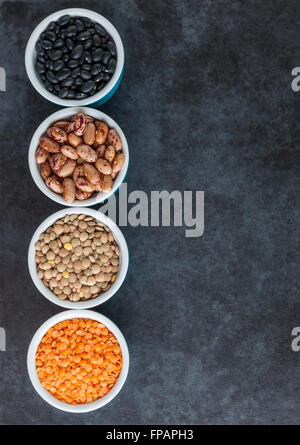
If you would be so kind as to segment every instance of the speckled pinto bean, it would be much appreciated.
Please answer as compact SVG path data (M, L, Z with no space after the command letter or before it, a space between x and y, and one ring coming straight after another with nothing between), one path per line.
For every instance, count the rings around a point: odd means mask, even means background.
M67 159L67 160L57 173L59 177L64 178L65 178L73 174L74 170L76 167L76 161L72 159Z
M49 177L50 177L52 173L50 165L47 159L41 166L41 175L44 180L45 180Z
M63 194L64 200L69 203L76 199L80 201L87 199L95 193L107 193L112 190L114 181L124 165L125 156L122 150L122 140L115 130L109 127L106 122L98 121L80 111L69 120L58 121L52 124L41 138L36 153L36 161L40 166L41 175L49 189L56 193ZM64 178L69 180L63 182Z
M75 199L75 185L72 179L70 178L65 178L62 185L63 189L63 196L64 200L68 203L72 203Z
M89 146L85 144L80 144L77 148L77 152L80 157L86 161L90 163L92 163L96 162L97 158L97 154L94 149L93 149Z
M47 131L47 135L52 139L57 142L61 143L65 143L67 140L67 133L62 129L58 127L52 126L54 127L50 127Z
M58 153L61 151L61 147L59 143L54 141L49 138L45 137L41 137L43 138L40 138L40 146L46 150L51 153Z
M41 164L45 163L49 156L49 152L43 148L40 147L36 152L36 156L35 156L37 164Z
M96 185L100 180L100 175L96 168L92 165L88 163L85 163L83 166L83 170L86 177L91 183Z
M62 194L63 192L62 184L60 180L57 176L51 176L47 178L46 179L46 185L54 192L58 194Z
M66 156L71 159L76 160L79 158L78 154L75 148L69 145L63 145L61 148L61 152Z
M108 125L104 122L100 121L96 121L97 132L96 135L96 142L100 145L104 144L107 138L107 137L109 130Z

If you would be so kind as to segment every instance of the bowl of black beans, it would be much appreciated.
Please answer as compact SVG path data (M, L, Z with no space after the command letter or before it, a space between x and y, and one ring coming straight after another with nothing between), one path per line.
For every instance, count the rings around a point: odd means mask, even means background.
M25 54L25 63L27 74L33 86L43 97L61 106L67 106L100 105L108 100L116 91L122 78L124 66L124 51L122 41L117 30L106 18L95 12L89 10L77 8L72 8L56 12L45 19L35 28L28 41Z

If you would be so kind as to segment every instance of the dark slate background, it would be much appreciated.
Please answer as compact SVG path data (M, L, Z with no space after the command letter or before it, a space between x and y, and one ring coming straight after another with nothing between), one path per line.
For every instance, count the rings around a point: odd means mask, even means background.
M86 1L53 0L49 1L0 1L0 63L7 71L7 93L0 93L1 151L1 302L0 323L7 331L7 351L0 353L0 424L192 424L258 424L269 423L297 424L300 420L300 355L291 351L291 329L300 325L300 305L297 293L297 181L300 135L299 96L291 90L291 69L300 65L300 2L280 0L241 1L233 0L116 0ZM44 321L61 310L41 296L32 283L27 268L27 248L34 230L47 216L62 208L41 194L31 179L27 163L28 146L34 130L43 119L58 108L38 95L27 80L23 61L26 42L33 28L47 15L57 10L74 6L88 7L104 15L117 27L124 41L126 60L125 75L118 92L102 109L121 125L129 142L131 159L128 177L128 190L144 190L149 196L150 190L205 190L205 232L202 238L185 238L183 228L125 227L123 232L128 242L131 256L129 274L119 293L97 309L117 323L128 341L131 359L129 378L115 401L95 412L79 415L63 413L46 404L34 391L27 375L26 355L31 336Z

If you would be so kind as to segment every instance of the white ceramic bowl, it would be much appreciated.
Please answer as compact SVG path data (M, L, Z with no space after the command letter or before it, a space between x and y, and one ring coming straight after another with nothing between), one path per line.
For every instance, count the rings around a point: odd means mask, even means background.
M91 108L79 107L72 107L63 109L52 114L42 122L35 132L30 143L28 158L29 166L32 177L39 189L47 196L58 203L67 206L81 206L79 207L92 206L102 202L109 198L112 194L116 192L124 180L125 179L129 163L129 152L126 138L122 130L114 120L102 112ZM103 120L111 127L115 129L121 137L125 159L123 167L114 181L112 190L107 193L100 192L95 194L91 197L84 201L75 200L73 203L69 204L65 202L62 196L53 192L46 186L45 182L41 176L40 170L41 170L35 159L35 154L38 147L40 137L44 135L49 127L54 123L60 120L69 119L80 111L81 111L89 115L98 120Z
M82 208L66 208L53 214L43 221L34 234L29 245L28 256L28 266L31 277L38 290L49 300L62 307L70 309L85 309L94 307L103 303L113 296L118 290L122 284L126 276L129 264L129 256L127 244L121 231L115 223L101 212L92 209ZM68 214L83 214L94 217L98 221L105 224L111 231L120 250L119 263L119 270L115 281L108 290L97 297L86 301L73 302L68 300L59 300L57 296L38 278L35 257L35 244L38 240L40 235L50 226L54 224L59 219Z
M118 87L122 78L124 67L124 50L121 38L115 27L103 16L93 11L79 8L71 8L58 11L45 18L33 31L28 41L25 53L25 66L28 77L33 86L44 98L61 106L78 106L91 105L98 106L105 102L114 94ZM51 21L55 21L64 15L88 17L93 21L102 25L107 31L113 39L116 45L117 53L117 63L115 71L109 82L105 85L103 89L94 95L81 100L77 100L63 99L49 92L44 85L35 69L36 52L35 45L41 34L46 28Z
M27 359L27 367L30 379L35 389L42 398L51 405L61 410L76 413L82 413L95 410L107 404L118 394L125 382L127 377L129 366L129 354L127 345L123 335L116 325L109 319L103 315L93 311L79 310L64 311L48 319L36 332L32 339L28 350ZM35 358L38 347L43 337L51 327L60 322L66 320L74 318L88 318L104 324L114 335L118 341L122 352L123 364L121 372L117 381L108 394L92 403L73 405L60 401L49 393L41 384L36 371Z

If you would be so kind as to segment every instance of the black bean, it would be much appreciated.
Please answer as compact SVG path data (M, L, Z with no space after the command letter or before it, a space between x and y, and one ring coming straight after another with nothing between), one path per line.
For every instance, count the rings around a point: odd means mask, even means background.
M81 68L82 70L89 71L91 70L91 65L90 64L86 64L86 63L82 65Z
M108 62L111 56L110 52L106 51L105 52L104 51L102 55L102 59L101 59L103 64L106 65L107 65Z
M63 53L62 52L59 48L58 50L52 50L48 52L48 54L51 60L54 61L55 61L61 58Z
M82 92L78 92L80 93L76 93L75 98L78 100L83 99L87 97L87 94L86 94Z
M71 75L74 79L75 78L79 76L80 74L80 69L81 68L77 67L76 68L72 70Z
M89 64L93 63L92 62L92 56L90 52L88 51L84 51L83 55L84 55L85 62L87 62Z
M37 64L36 62L36 68L38 72L40 75L44 73L45 73L46 69L45 71L45 66L42 64L38 62Z
M65 40L67 36L66 31L64 28L62 31L61 29L60 36L63 40Z
M69 25L66 29L66 36L69 37L75 36L78 31L78 27L77 29L76 25Z
M79 87L83 85L83 80L80 78L76 78L75 81L75 85L79 86Z
M63 62L66 63L69 61L69 54L64 54L62 58Z
M63 16L58 19L58 23L60 26L64 26L69 23L70 19L70 16L69 15L65 15Z
M45 86L48 91L52 92L54 88L53 89L53 84L51 83L47 80L45 83Z
M38 62L44 64L45 64L46 60L44 56L38 56L37 59Z
M92 77L92 76L88 71L82 70L80 75L82 79L87 80L91 79Z
M102 36L106 36L106 31L103 26L97 23L95 23L95 28L98 34L100 34Z
M46 37L49 41L54 42L56 39L56 34L52 31L47 31L46 33Z
M82 17L81 19L84 23L86 27L92 26L91 25L91 21L90 19L86 17Z
M104 73L104 75L103 79L106 83L111 79L111 75L107 73Z
M63 47L64 45L64 41L61 39L57 39L54 43L53 47L56 49L59 49Z
M101 83L100 81L97 85L97 91L99 91L103 89L103 88L106 84L103 80Z
M62 87L68 87L68 88L72 86L74 81L72 77L68 77L62 81L61 84Z
M103 52L101 48L98 48L94 50L92 55L94 63L95 62L99 62L102 58Z
M59 92L59 97L61 98L65 98L67 97L69 92L67 88L62 88Z
M108 43L107 41L106 47L113 56L116 56L117 54L117 52L115 44L111 39Z
M90 50L93 46L93 41L90 39L89 39L85 42L84 47L85 50Z
M46 75L48 80L53 84L57 84L58 82L58 81L54 73L54 72L49 70L47 73L47 75Z
M80 59L83 53L84 48L83 45L78 44L78 45L75 46L71 52L71 58L76 59Z
M52 61L51 60L47 60L45 64L46 69L49 70L53 70L54 65Z
M46 32L43 32L40 37L42 40L45 39L46 39Z
M85 28L85 26L83 22L79 19L75 19L74 23L76 24L78 31L78 32L82 32Z
M41 78L44 83L47 79L45 74L42 74L41 77Z
M102 68L102 65L100 64L94 64L91 69L91 74L94 76L101 72Z
M60 32L61 28L59 25L57 25L54 31L55 31L55 32L57 36Z
M108 72L112 74L115 72L116 66L116 59L113 57L111 57L108 62L107 67Z
M43 40L42 40L41 44L44 49L48 50L52 49L53 45L52 42L46 39L45 39Z
M93 37L93 42L94 46L99 47L101 47L102 43L100 36L97 34L96 33Z
M57 83L54 87L54 89L58 94L59 92L61 88L62 87L58 84Z
M77 33L76 40L79 41L84 41L88 39L89 39L89 38L91 34L89 30L87 30L82 32L78 34Z
M68 67L72 69L78 67L79 65L79 61L74 59L70 59L67 65L68 65Z
M56 26L56 22L52 21L53 22L50 22L46 29L47 31L51 31L55 30Z
M54 72L61 70L63 68L64 64L65 63L61 60L58 60L54 62L53 67L53 71L56 71Z
M72 91L69 90L67 97L67 99L74 99L75 97L75 93L76 92Z
M95 85L93 81L94 80L88 80L88 81L84 83L81 87L81 92L89 94L87 93L89 93L94 89L94 85Z
M104 76L104 74L102 73L101 73L97 74L97 75L93 77L94 82L98 83L99 82L103 80Z
M61 69L61 70L57 72L56 76L58 81L60 82L62 81L71 75L71 70L68 68L65 68Z
M68 38L66 40L66 45L69 51L71 51L74 47L74 43L72 39Z

